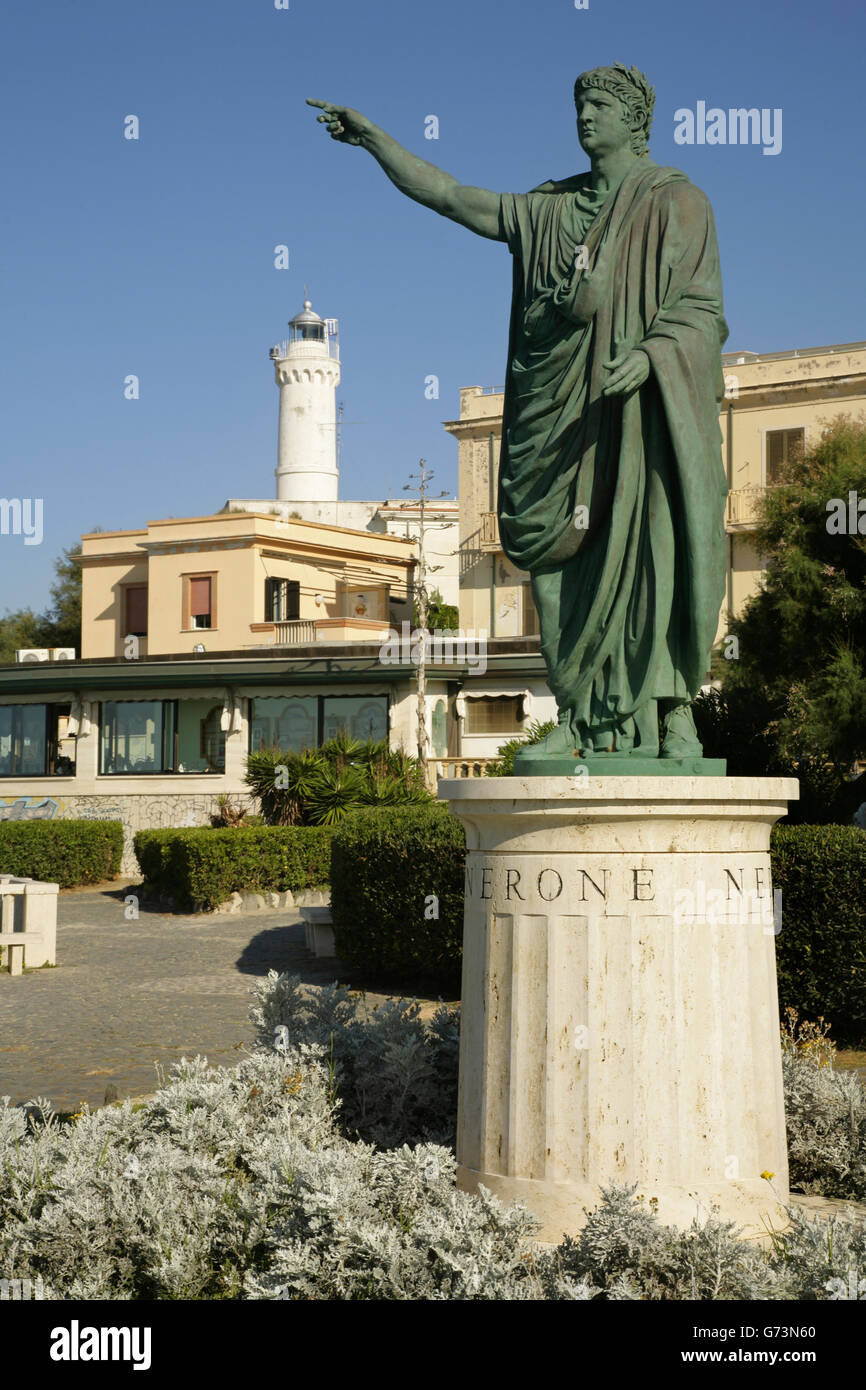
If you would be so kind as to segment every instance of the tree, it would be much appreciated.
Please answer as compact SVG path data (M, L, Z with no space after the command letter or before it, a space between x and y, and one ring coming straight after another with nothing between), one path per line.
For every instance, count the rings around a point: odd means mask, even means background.
M426 617L426 628L438 631L457 630L459 626L459 611L457 606L445 603L439 588L434 588L430 593ZM414 611L414 623L417 627L419 623L419 615L417 605Z
M17 649L38 647L44 645L42 641L43 623L42 617L29 608L8 612L0 618L0 663L14 663Z
M838 416L807 451L790 462L779 484L765 491L755 541L767 567L760 590L730 624L729 636L737 638L731 660L718 662L723 688L714 712L727 729L729 771L740 773L780 772L832 766L840 783L850 772L855 761L866 757L866 417ZM704 729L711 722L704 700Z
M54 635L50 645L75 647L80 655L81 641L82 572L79 559L81 552L80 545L66 548L54 562L55 580L50 589L53 606L51 617Z
M54 561L55 579L50 588L51 604L41 615L28 608L7 612L0 619L0 663L15 661L15 650L22 648L45 647L74 647L79 655L81 647L81 603L82 581L81 568L74 557L80 554L80 546L72 546L65 549Z

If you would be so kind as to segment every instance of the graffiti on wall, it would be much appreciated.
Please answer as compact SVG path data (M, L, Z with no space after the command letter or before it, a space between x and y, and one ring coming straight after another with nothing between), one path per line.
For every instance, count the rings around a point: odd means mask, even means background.
M11 799L0 799L0 822L9 821L53 819L57 812L59 803L52 798L48 797L39 798L28 796Z

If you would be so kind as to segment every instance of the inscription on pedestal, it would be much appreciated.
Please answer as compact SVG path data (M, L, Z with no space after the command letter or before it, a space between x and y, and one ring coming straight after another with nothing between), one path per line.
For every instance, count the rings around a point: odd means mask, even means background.
M510 858L470 854L465 870L465 895L467 902L489 903L500 910L556 904L560 909L583 903L602 915L612 915L635 903L653 904L654 913L670 914L675 921L737 921L778 926L781 894L773 894L767 855L755 856L752 864L718 862L708 867L705 855L688 888L675 887L664 864L619 862L555 868L540 856ZM682 860L677 877L682 884Z

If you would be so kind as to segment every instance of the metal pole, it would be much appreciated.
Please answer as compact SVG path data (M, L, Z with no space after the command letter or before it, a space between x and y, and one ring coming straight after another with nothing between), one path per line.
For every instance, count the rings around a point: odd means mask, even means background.
M420 463L419 555L418 570L417 603L420 646L417 673L417 744L419 761L426 777L427 738L426 725L426 649L428 606L426 586L426 562L424 540L426 489L427 479L426 460L422 459Z

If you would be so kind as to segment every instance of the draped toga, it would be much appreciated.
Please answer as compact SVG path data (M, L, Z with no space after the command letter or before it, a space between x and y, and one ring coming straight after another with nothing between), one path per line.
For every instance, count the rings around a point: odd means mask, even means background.
M707 197L680 172L641 157L609 195L594 194L589 173L521 195L503 194L500 203L500 235L514 255L514 277L498 498L501 543L507 558L530 575L551 687L559 705L588 726L614 728L652 698L691 700L704 680L725 587L724 509L727 486L722 462L719 411L724 392L720 349L727 337L714 218ZM605 397L601 390L613 373L602 366L623 351L640 347L651 359L648 381L628 396Z

